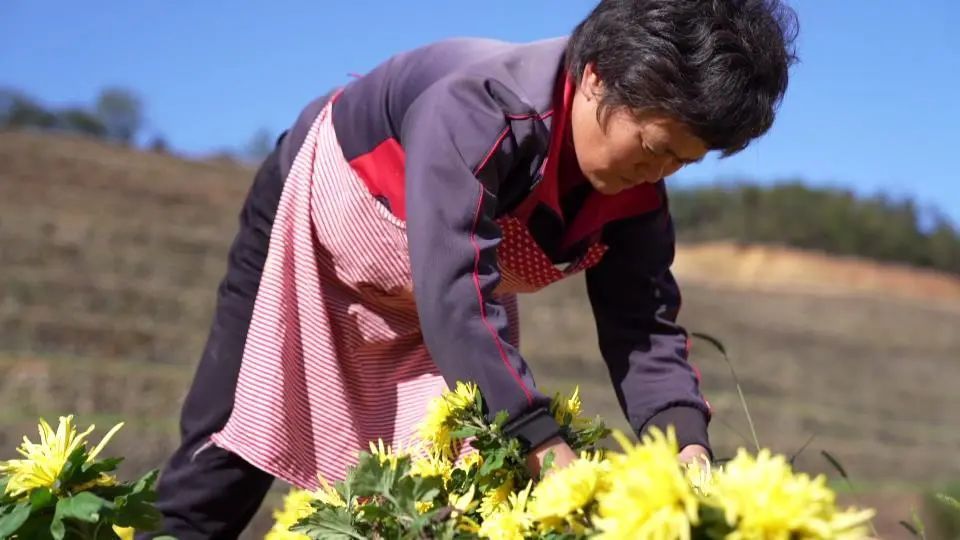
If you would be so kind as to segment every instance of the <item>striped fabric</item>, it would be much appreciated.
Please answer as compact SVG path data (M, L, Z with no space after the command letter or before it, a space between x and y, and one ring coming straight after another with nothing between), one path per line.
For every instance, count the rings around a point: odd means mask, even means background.
M212 442L286 482L308 489L316 488L318 475L332 481L343 479L348 468L356 463L357 453L381 437L385 444L408 446L416 441L416 431L430 401L447 387L428 354L418 325L404 225L370 194L343 156L331 122L329 103L314 123L291 168L278 209L242 361L233 412L224 429L211 437ZM509 313L511 343L520 346L516 292L542 288L548 279L529 285L520 277L546 273L546 267L513 272L503 266L504 279L497 296ZM529 244L503 240L499 253L530 248Z

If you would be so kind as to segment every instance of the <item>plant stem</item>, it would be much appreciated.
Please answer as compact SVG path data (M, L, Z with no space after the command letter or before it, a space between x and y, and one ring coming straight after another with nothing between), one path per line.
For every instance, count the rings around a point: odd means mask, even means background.
M707 341L716 347L721 353L724 360L728 366L735 383L741 404L747 419L757 452L759 453L761 449L752 418L750 414L740 382L736 372L729 358L725 348L719 340L707 334L696 332L690 332L692 336L701 338Z

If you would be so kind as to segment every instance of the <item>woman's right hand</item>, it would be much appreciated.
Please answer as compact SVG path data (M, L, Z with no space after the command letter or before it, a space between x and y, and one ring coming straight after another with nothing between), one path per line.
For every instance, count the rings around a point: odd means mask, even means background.
M556 470L567 466L577 459L577 456L569 445L561 437L557 436L543 443L529 452L526 462L527 468L532 478L539 479L548 455L553 452L553 460L547 475Z

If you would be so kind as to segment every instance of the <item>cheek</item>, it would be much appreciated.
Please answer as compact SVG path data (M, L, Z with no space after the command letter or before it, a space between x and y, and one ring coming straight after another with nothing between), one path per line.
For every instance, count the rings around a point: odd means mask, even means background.
M575 139L575 144L578 158L581 167L585 173L592 173L601 172L609 168L609 142L596 122L584 122L578 135Z
M610 168L614 169L621 173L629 173L644 165L648 161L648 157L644 151L641 143L635 137L629 136L624 137L609 137L606 147L608 151L608 161Z

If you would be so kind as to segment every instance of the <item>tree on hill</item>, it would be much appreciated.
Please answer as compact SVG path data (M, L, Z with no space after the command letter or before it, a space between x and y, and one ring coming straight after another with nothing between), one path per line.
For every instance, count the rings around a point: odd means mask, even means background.
M133 92L118 88L110 88L102 91L93 107L70 106L58 109L47 107L21 92L10 89L0 89L0 127L18 129L27 128L63 131L112 140L131 145L144 123L143 107L140 100Z
M0 125L13 128L33 127L42 128L54 128L58 122L55 114L49 111L35 101L23 94L13 90L5 89L0 91Z
M261 128L255 132L242 152L243 158L251 162L258 163L268 156L274 147L275 139L266 128Z
M761 186L745 183L723 186L704 186L671 191L671 208L679 238L686 241L732 240L747 243L779 244L843 255L852 255L960 273L960 233L943 214L934 214L931 227L921 227L922 213L911 199L895 199L882 194L871 197L859 198L847 190L810 187L799 181L768 186Z
M57 113L57 126L68 131L103 138L107 137L107 128L97 116L85 110L78 108L68 108Z
M106 128L107 137L112 140L130 145L143 126L144 122L143 106L141 101L133 92L120 88L106 88L100 94L95 105L95 111L97 116Z

